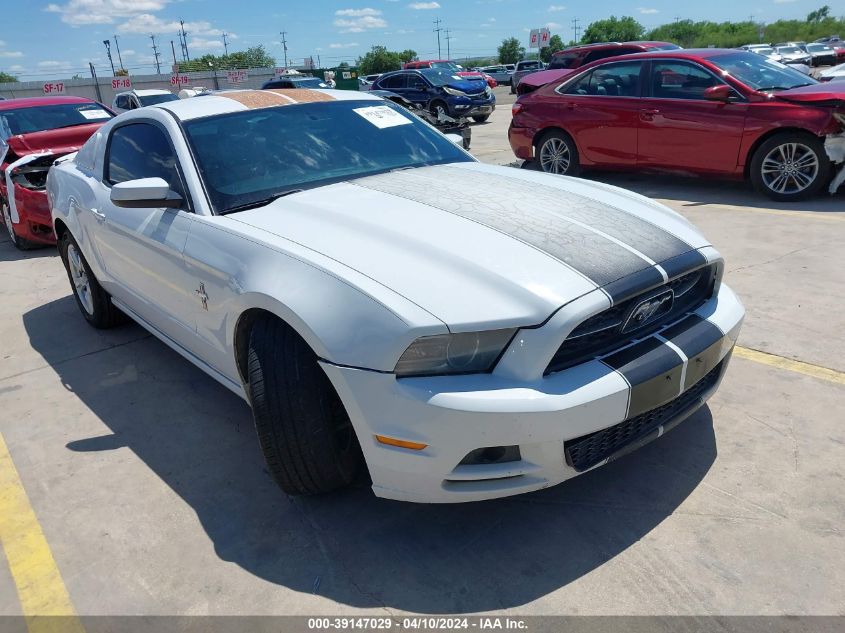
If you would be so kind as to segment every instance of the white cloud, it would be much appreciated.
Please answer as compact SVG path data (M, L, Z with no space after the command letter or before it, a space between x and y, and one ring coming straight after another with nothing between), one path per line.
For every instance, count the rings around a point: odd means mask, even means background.
M147 35L151 33L175 33L180 30L181 26L177 20L163 20L154 15L145 13L130 18L117 27L118 33L134 33ZM184 27L188 35L210 37L214 36L221 37L224 31L218 28L213 27L209 21L197 21L195 22L185 22ZM227 32L227 38L236 39L235 35Z
M408 5L408 7L414 10L430 10L442 8L438 2L415 2Z
M70 68L71 64L67 61L63 61L45 60L37 63L38 68L51 69L59 69Z
M549 12L561 12L566 10L566 6L562 5L550 5L547 10Z
M337 49L354 48L360 45L357 43L333 43L328 46L332 49Z
M208 50L220 50L224 49L223 41L216 39L210 39L199 37L189 38L188 43L189 51L193 49L205 51Z
M341 33L356 33L363 32L370 29L387 28L387 23L384 19L370 15L359 17L353 19L339 18L333 21L334 26L341 28Z
M0 58L19 58L24 56L23 52L17 51L0 51Z
M656 14L660 12L657 9L653 8L647 8L641 7L636 10L641 14L648 15L652 14Z
M344 9L335 11L336 16L356 17L371 16L377 16L382 14L382 11L371 8L364 8L360 9Z
M75 26L93 24L104 24L113 23L116 19L125 18L152 11L159 11L168 4L171 0L70 0L63 4L50 4L46 7L45 11L61 14L61 20L66 23Z
M549 22L545 24L545 27L551 30L561 29L562 25L558 23L554 22Z
M25 70L24 66L18 65L13 65L9 67L9 70L13 72L20 72Z

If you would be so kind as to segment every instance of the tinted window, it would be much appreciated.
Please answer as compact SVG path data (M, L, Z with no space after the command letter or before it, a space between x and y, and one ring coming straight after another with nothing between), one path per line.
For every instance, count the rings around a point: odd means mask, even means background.
M244 205L254 204L285 191L311 188L397 169L472 160L453 143L405 110L388 102L362 100L299 104L295 107L275 107L241 111L191 120L183 123L214 211L225 212Z
M464 81L472 78L463 78L456 74L455 71L450 71L431 68L433 69L425 69L419 72L430 82L436 86L441 86L458 81Z
M410 74L408 77L408 87L416 90L427 88L428 86L424 79L420 76L416 74Z
M112 184L143 178L160 177L167 181L173 190L182 193L182 189L177 170L175 156L164 132L152 124L138 123L118 127L112 133L109 146L106 180Z
M657 98L684 99L703 100L705 89L723 83L709 72L695 65L683 62L655 62L652 67L651 84L651 96Z
M12 134L25 134L47 130L104 122L113 116L97 103L76 103L0 110L0 118L3 118Z
M622 46L601 50L592 51L586 55L583 64L586 64L598 60L631 53L640 52L640 49L629 47L620 47Z
M786 89L818 83L816 80L792 68L752 53L737 52L721 55L715 55L708 60L751 88L762 91Z
M169 92L168 94L141 96L138 97L142 106L149 106L161 103L178 100L178 96Z
M123 95L116 98L116 107L122 109L129 109L129 100L127 96Z
M603 65L585 74L564 89L564 94L579 95L614 96L635 97L639 96L639 78L642 62L622 62Z
M378 81L380 87L387 90L401 89L406 87L406 79L407 75L404 73L400 73L395 75L384 77Z
M551 69L559 69L574 68L581 65L580 58L581 60L581 55L577 52L561 52L553 55L548 68Z

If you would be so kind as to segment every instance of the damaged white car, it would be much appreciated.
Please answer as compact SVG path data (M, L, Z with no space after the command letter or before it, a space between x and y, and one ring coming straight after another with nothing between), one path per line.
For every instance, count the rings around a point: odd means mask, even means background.
M367 93L320 90L242 91L164 104L122 115L101 129L76 155L51 169L47 186L61 251L81 314L95 327L113 327L127 314L172 348L251 404L259 439L270 473L288 494L311 494L334 490L368 474L377 496L419 502L456 502L495 498L549 487L614 459L668 431L702 405L722 380L745 313L739 300L722 281L724 262L712 245L681 216L645 197L598 183L482 164L411 113Z

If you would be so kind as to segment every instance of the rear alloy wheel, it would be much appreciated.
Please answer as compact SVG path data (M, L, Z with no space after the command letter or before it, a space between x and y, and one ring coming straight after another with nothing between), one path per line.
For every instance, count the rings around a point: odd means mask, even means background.
M572 176L577 174L579 170L579 162L577 149L571 139L565 133L554 131L543 136L537 145L537 163L540 169L547 173Z
M769 139L760 146L754 155L751 167L751 179L756 189L773 200L782 201L800 200L814 195L826 184L830 171L830 161L820 140L812 135L799 133L786 133L777 135Z

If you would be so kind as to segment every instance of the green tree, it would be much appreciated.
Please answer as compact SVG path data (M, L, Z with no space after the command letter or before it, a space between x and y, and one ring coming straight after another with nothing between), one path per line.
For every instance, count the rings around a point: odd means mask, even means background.
M514 37L503 39L501 46L498 47L498 53L499 63L504 64L514 64L523 59L525 55L525 49L520 44L518 39Z
M562 50L565 46L560 36L556 34L550 37L549 46L544 48L540 49L540 56L542 61L548 63L555 52Z
M273 68L276 64L276 60L268 54L262 45L257 45L244 51L234 52L227 55L221 55L207 54L178 64L180 72L205 71L212 69L217 70L223 70L243 68Z
M373 46L370 51L358 59L357 64L361 75L382 73L401 69L402 65L400 54L394 51L389 51L383 46Z
M618 19L615 15L609 18L591 23L586 29L582 38L582 43L610 42L614 41L621 42L641 39L645 31L644 27L630 16L624 16Z
M0 83L13 83L18 81L17 77L14 76L1 71L0 72Z
M399 57L403 63L411 61L417 59L418 53L411 49L407 49L399 53Z
M829 15L830 11L830 7L826 5L807 14L806 23L818 23L830 17Z

